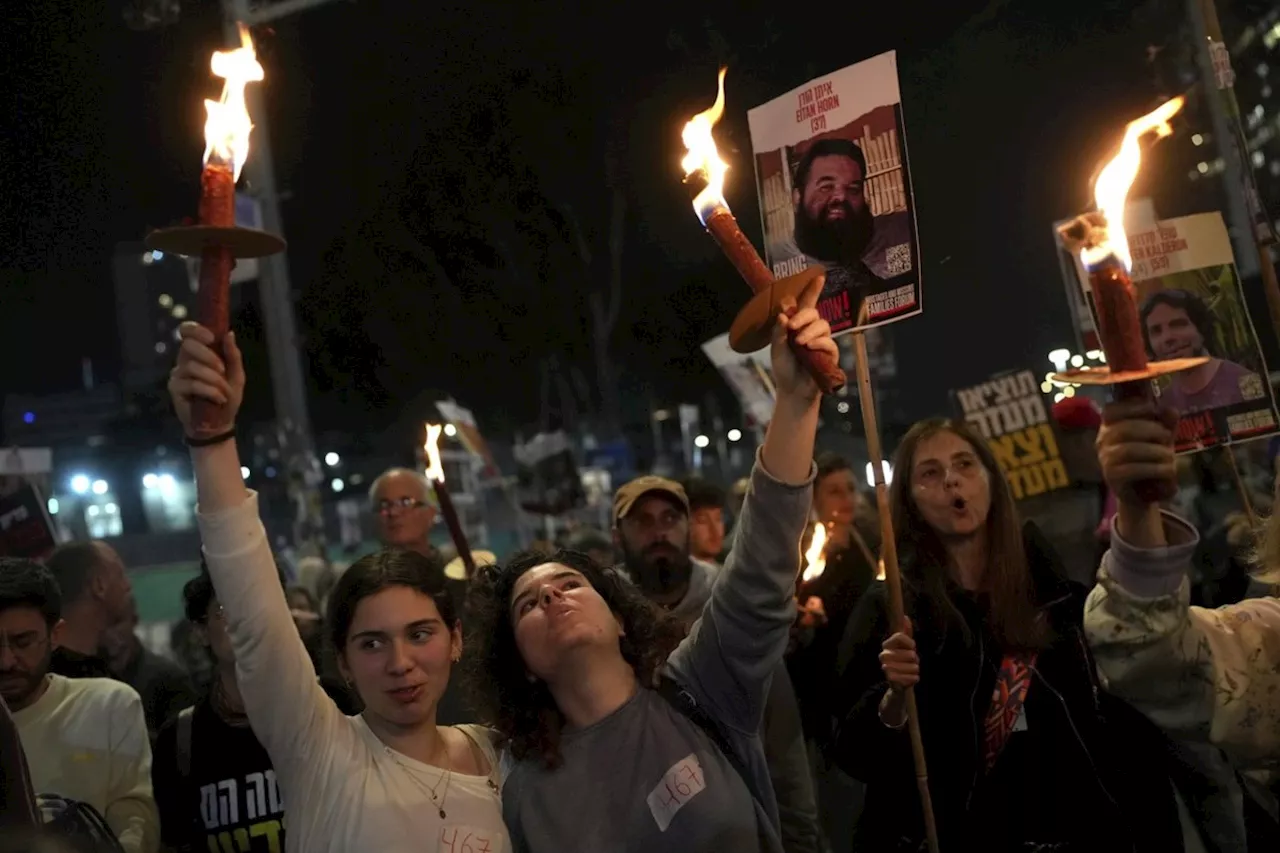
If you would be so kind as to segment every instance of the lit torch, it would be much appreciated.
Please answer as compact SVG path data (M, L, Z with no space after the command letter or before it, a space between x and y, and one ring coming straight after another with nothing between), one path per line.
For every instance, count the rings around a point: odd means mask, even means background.
M237 258L266 256L284 250L284 240L259 230L237 227L235 220L235 185L248 157L253 126L245 99L246 84L265 80L247 27L239 26L241 45L235 50L214 52L209 65L213 74L225 80L219 101L206 100L205 144L198 211L199 225L153 231L145 240L148 248L180 255L201 257L196 319L213 333L218 350L229 327L229 293L231 272ZM217 405L200 399L193 402L193 426L197 432L205 432L218 426Z
M768 345L773 325L778 315L797 305L811 287L814 295L821 289L822 273L821 268L812 268L778 282L740 228L723 197L724 180L729 166L719 157L712 129L724 113L724 82L726 70L721 68L717 98L711 108L694 116L684 127L681 136L688 152L682 161L686 183L692 194L695 213L755 295L739 315L730 331L730 343L735 351L749 353ZM845 386L846 377L834 356L796 345L792 337L792 349L825 394Z
M424 474L432 485L433 490L453 542L464 567L468 581L474 576L476 569L475 561L463 528L446 486L444 470L438 446L440 435L443 430L443 425L427 423L426 428L426 437L424 448L429 464Z
M805 567L801 576L802 583L807 583L820 577L824 572L826 563L825 548L827 537L825 524L819 523L815 527L809 547L805 554Z
M1132 263L1123 221L1127 195L1141 165L1141 141L1151 133L1160 139L1173 133L1168 121L1182 108L1185 98L1177 97L1127 125L1119 153L1100 171L1094 186L1096 209L1060 229L1066 247L1078 253L1088 273L1106 367L1060 373L1050 377L1055 381L1078 384L1114 385L1117 400L1154 400L1151 378L1189 369L1205 362L1205 357L1148 362L1141 325L1136 290L1129 276ZM1175 481L1153 480L1138 484L1139 491L1148 501L1168 500L1176 491Z
M205 149L198 211L200 225L231 229L235 224L235 185L248 156L252 124L245 100L245 84L264 80L264 71L258 61L248 30L241 24L240 33L242 46L237 50L213 52L210 65L212 73L225 80L219 101L206 100ZM226 245L207 245L202 249L196 314L198 321L213 333L215 350L221 350L222 341L229 329L229 301L230 275L235 262L231 248ZM216 407L203 400L196 400L192 412L196 430L217 422Z

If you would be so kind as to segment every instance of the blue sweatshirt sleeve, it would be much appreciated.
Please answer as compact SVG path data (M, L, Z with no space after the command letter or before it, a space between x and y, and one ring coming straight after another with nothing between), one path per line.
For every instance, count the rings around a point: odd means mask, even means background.
M723 723L743 732L758 732L763 714L770 676L784 655L796 609L794 591L801 560L800 541L810 512L814 468L804 484L786 485L767 473L758 455L732 548L698 620L668 660L668 673L689 690L697 701Z

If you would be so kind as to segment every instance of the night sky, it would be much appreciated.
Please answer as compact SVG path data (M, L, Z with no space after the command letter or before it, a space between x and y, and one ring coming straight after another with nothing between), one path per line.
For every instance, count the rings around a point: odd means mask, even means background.
M728 62L728 115L717 132L730 164L728 201L758 245L759 228L745 111L815 76L890 49L897 49L922 251L925 314L895 327L901 385L912 417L944 410L947 390L1000 369L1040 365L1046 351L1069 340L1065 303L1049 223L1087 207L1089 175L1127 122L1159 97L1145 50L1153 35L1134 24L1131 2L996 2L825 4L646 2L623 14L596 3L462 4L364 0L326 5L254 33L266 72L271 131L312 392L312 415L318 429L377 429L423 392L453 394L496 430L528 428L541 416L541 363L554 354L569 386L593 382L585 294L607 276L610 180L626 200L623 318L612 341L626 399L701 400L710 388L728 395L698 344L725 329L747 292L699 229L679 180L680 127L713 99L716 65ZM119 370L109 262L114 245L194 213L202 146L203 98L217 94L206 65L221 36L215 2L188 0L176 27L140 33L126 28L117 2L48 0L26 6L6 27L0 287L3 353L0 391L41 392L75 388L85 355L107 381ZM270 405L267 365L251 291L235 321L257 376L249 394L258 407ZM594 262L583 266L568 222L580 222Z

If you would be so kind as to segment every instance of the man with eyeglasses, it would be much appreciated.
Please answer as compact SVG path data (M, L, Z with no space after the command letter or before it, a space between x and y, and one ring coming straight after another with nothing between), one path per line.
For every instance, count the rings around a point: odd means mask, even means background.
M158 820L150 779L151 751L140 697L132 687L114 680L95 678L68 678L50 672L51 659L63 627L61 593L51 573L40 564L24 559L0 558L0 694L11 710L28 762L35 791L85 803L100 812L127 853L154 853L159 843Z
M428 500L429 484L422 474L406 468L391 468L380 475L370 488L370 501L377 522L379 539L384 546L416 551L426 556L439 558L443 567L452 555L447 555L430 543L429 536L437 514L435 506Z

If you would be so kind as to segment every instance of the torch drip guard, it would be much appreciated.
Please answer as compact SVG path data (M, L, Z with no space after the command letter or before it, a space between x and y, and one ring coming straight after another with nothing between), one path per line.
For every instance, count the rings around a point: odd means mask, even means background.
M1192 369L1209 361L1209 357L1194 357L1150 362L1141 370L1113 370L1108 367L1070 370L1049 374L1048 381L1064 384L1098 386L1106 386L1138 381L1143 381Z
M145 237L144 244L150 250L156 250L181 256L200 257L206 249L227 249L234 258L259 258L281 253L286 247L286 241L277 235L261 230L237 226L223 227L204 225L190 225L153 230Z
M730 327L729 340L731 348L736 352L746 354L755 352L770 345L772 332L779 314L783 312L784 305L796 303L803 292L825 273L821 267L810 267L796 274L770 282L766 287L756 291L748 303L741 309Z

